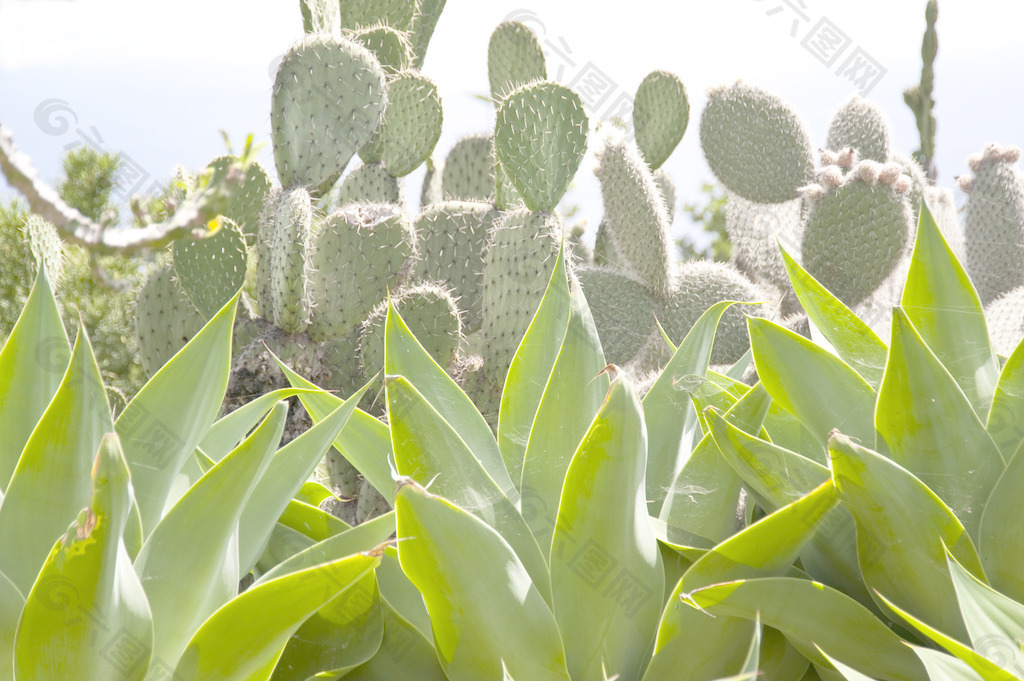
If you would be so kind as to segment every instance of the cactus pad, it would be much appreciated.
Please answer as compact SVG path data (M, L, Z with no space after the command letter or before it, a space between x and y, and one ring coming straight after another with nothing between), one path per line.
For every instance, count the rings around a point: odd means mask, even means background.
M411 260L416 250L416 239L411 226L397 205L391 204L348 204L325 218L316 236L308 289L312 304L308 333L313 340L321 341L346 334L362 322L389 290L397 289L408 277Z
M322 194L335 182L354 153L369 137L379 121L385 105L384 73L378 62L366 48L348 39L323 35L310 35L290 49L281 62L274 84L271 114L273 148L278 176L284 187L305 186Z
M472 202L442 202L429 205L417 219L415 226L419 239L420 258L414 266L414 276L420 280L437 282L454 289L460 295L459 306L465 312L464 323L468 334L480 328L484 266L484 253L488 233L499 212L492 205Z
M836 151L851 147L857 151L860 158L884 163L890 161L890 138L889 127L884 115L878 107L858 95L854 95L834 115L829 128L827 140L827 148Z
M446 200L475 201L493 203L495 196L495 161L492 137L486 133L462 138L452 148L445 160L441 182L442 197Z
M268 193L270 192L272 184L265 168L257 162L252 162L248 167L246 177L240 190L235 194L230 206L223 214L236 224L244 236L250 237L250 243L256 232L258 220ZM232 156L225 155L212 160L207 167L214 172L209 182L216 183L238 159Z
M979 154L973 155L969 160L972 175L961 176L958 181L961 189L968 195L964 217L964 233L966 244L966 269L977 289L982 302L986 305L1008 291L1024 284L1024 177L1016 165L1020 155L1020 148L989 145Z
M803 229L801 200L772 204L762 204L749 201L736 194L728 193L725 209L725 225L732 247L732 263L754 282L768 284L788 291L791 286L779 247L780 243L790 254L799 259L802 229Z
M375 57L387 75L392 76L408 68L411 64L411 52L412 48L408 38L405 34L385 25L379 25L362 29L353 34L353 38L369 50Z
M578 95L564 86L550 82L541 82L528 85L513 91L505 97L498 109L494 136L497 159L529 209L536 212L553 210L566 191L580 164L586 149L588 130L588 120Z
M262 316L287 332L295 333L305 329L309 313L309 300L306 291L309 269L309 243L312 226L312 208L309 193L302 187L284 191L276 190L269 199L260 220L257 268L257 292Z
M484 368L493 379L502 380L521 341L542 299L556 262L562 238L562 224L557 215L550 213L533 213L525 210L503 214L489 234L484 273L484 283L482 303L483 324L481 329L487 363Z
M668 224L671 226L674 219L677 198L675 185L671 177L664 168L660 168L653 172L654 179L659 189L667 211Z
M386 203L401 204L402 200L401 193L397 179L391 176L381 163L371 163L361 165L344 178L334 197L334 205L341 206L351 203Z
M643 80L637 90L633 106L633 122L638 148L651 169L657 169L666 161L683 137L689 121L689 105L685 88L681 80L675 75L665 71L654 71Z
M399 177L407 175L429 157L440 136L443 116L440 98L435 83L415 72L404 72L390 80L387 90L387 102L381 127L381 156L385 166L392 176Z
M990 334L995 351L999 354L1009 357L1024 337L1024 285L1010 290L986 306L985 315Z
M656 300L643 282L627 273L602 267L579 268L577 275L582 289L590 308L607 361L615 364L624 365L634 358L646 344L654 327Z
M462 326L461 313L451 293L442 287L430 283L400 288L392 294L390 299L417 340L441 367L447 369L454 359L462 341ZM359 345L364 376L372 376L384 366L384 333L388 300L383 300L372 312L362 325Z
M805 269L823 285L850 307L863 301L882 284L907 253L913 229L912 214L906 199L911 183L897 163L883 164L868 160L858 162L845 176L834 166L824 168L819 177L819 183L806 188L810 211L804 228L801 255Z
M209 319L235 295L245 282L247 259L247 251L244 239L237 225L227 218L221 218L220 225L214 233L201 239L182 238L175 241L173 248L173 266L177 280L194 306L205 319Z
M698 260L680 264L676 276L677 284L670 299L659 306L656 315L672 342L678 345L703 313L718 302L729 300L739 302L756 303L765 301L768 296L730 264ZM712 364L731 364L739 360L747 351L749 344L745 315L762 316L768 311L762 306L743 305L730 307L723 316L718 328L711 358Z
M343 27L354 30L383 24L397 30L406 31L411 28L417 4L416 0L340 0L341 23Z
M503 22L497 26L490 38L488 49L488 72L492 99L497 105L509 93L519 87L534 81L547 79L547 75L544 54L536 37L525 24L518 22Z
M632 271L658 297L667 298L672 287L671 248L666 204L650 170L630 144L610 134L598 153L595 171L600 181L607 226L616 253L620 255Z
M700 130L701 145L709 165L720 181L732 191L752 201L764 203L776 203L799 198L798 189L811 181L814 164L809 136L796 115L781 99L758 88L738 83L732 86L715 88L709 91L708 102L701 117Z
M186 344L203 326L204 318L199 314L175 279L172 266L168 264L151 271L138 294L136 312L136 333L142 366L151 377Z

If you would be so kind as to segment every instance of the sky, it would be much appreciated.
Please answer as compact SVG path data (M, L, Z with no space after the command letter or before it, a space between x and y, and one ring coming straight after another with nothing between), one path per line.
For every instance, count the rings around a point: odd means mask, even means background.
M909 153L919 145L913 116L902 100L902 90L919 80L923 0L720 0L716 2L632 0L625 15L622 2L581 2L566 0L448 0L422 70L439 85L446 123L436 151L443 154L461 137L493 127L493 106L478 97L488 91L486 57L489 34L500 21L516 18L532 27L545 49L550 76L579 91L593 120L627 111L636 87L652 69L670 70L685 82L691 105L690 127L667 166L683 202L698 198L701 183L714 180L699 149L698 126L707 88L741 79L775 93L791 104L807 125L814 145L823 145L831 114L855 92L863 92L886 112L892 127L894 147ZM226 150L222 130L238 149L250 132L267 145L259 158L269 169L274 165L269 143L270 94L276 60L302 33L297 1L180 0L172 5L131 0L0 0L0 120L14 131L16 144L30 155L46 179L57 179L64 150L83 143L122 154L128 167L122 189L143 191L168 178L177 163L196 170ZM1017 27L1024 25L1024 4L995 0L941 0L935 88L939 185L953 187L955 176L967 171L966 157L989 142L1024 145L1024 92L1020 86L1024 49ZM579 171L565 204L578 205L593 234L603 209L590 160ZM422 170L408 177L408 194L417 196ZM691 229L685 219L676 217L675 232ZM0 198L11 191L0 181Z

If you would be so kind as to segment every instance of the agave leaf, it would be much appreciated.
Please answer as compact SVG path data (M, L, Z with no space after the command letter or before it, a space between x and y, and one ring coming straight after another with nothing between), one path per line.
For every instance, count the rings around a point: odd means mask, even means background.
M983 421L987 419L999 374L999 363L990 341L981 302L967 274L945 241L927 205L921 201L917 236L901 304L905 313L924 341L961 388L977 414Z
M353 670L344 677L350 681L392 681L396 679L407 679L411 681L447 681L432 644L419 630L403 618L385 601L383 605L384 625L384 634L378 653L369 661Z
M808 669L809 661L776 629L769 627L764 627L763 637L760 656L762 678L766 681L788 681L792 679L800 679Z
M1024 414L1024 342L1021 342L1007 360L1002 370L995 392L986 427L990 435L999 448L1005 460L1009 461L1024 441L1024 419L1019 415Z
M867 585L930 624L957 637L966 636L946 564L944 545L969 569L979 575L983 574L979 558L970 537L955 515L925 484L894 462L872 451L855 444L848 438L836 433L829 445L834 480L844 504L852 511L856 522L858 555L864 581Z
M830 480L806 496L766 517L723 542L694 562L676 586L663 611L655 644L655 654L644 678L653 681L675 675L700 681L740 672L736 662L749 644L754 625L742 618L722 617L713 619L683 603L681 596L701 587L745 577L779 576L786 573L816 529L816 525L839 502L836 491Z
M993 587L1020 602L1024 602L1024 575L1021 570L1021 558L1024 554L1024 535L1015 519L1024 514L1024 498L1021 494L1024 484L1024 447L1020 447L995 485L985 505L981 521L979 551L986 573Z
M877 431L885 439L892 459L927 485L950 507L977 542L984 505L1004 468L1002 456L956 382L926 345L902 310L896 309L893 314L892 337L889 362L879 395L876 416Z
M147 600L121 538L131 509L131 491L128 468L116 435L108 434L102 439L93 469L91 497L87 507L52 549L26 600L14 645L14 676L23 679L53 680L70 679L124 681L139 681L144 677L150 662L153 640L153 624Z
M140 578L152 610L155 641L154 656L168 665L178 658L189 639L202 622L237 593L238 569L238 521L247 500L274 453L282 435L287 407L279 402L256 431L206 473L154 528L135 561L135 569Z
M669 525L687 530L717 543L734 534L738 528L737 512L743 481L722 455L713 438L708 434L702 439L684 465L669 491L662 509L662 519ZM744 429L759 432L768 404L767 393L759 387L750 391L730 408L725 417ZM695 398L695 403L699 406L701 402Z
M258 560L256 568L260 573L268 572L281 563L316 543L312 538L279 522L273 528L266 548Z
M519 502L519 492L512 482L490 428L471 400L417 341L390 301L385 326L385 371L388 376L403 376L466 444L470 453L477 459L505 497L515 504Z
M276 665L271 681L304 681L309 678L335 678L370 660L378 651L382 642L384 631L382 603L376 582L375 573L371 571L361 576L338 597L328 602L304 622L290 639Z
M867 381L876 391L880 384L886 364L887 350L885 343L840 300L824 287L796 262L783 248L782 254L787 272L796 294L809 319L844 361Z
M90 471L103 436L114 429L100 374L86 333L80 329L67 370L56 393L32 432L8 486L0 508L0 570L26 595L54 543L60 538L81 509L88 504L92 485Z
M309 390L304 391L293 388L283 388L266 393L231 412L214 423L205 434L198 446L206 456L214 462L219 461L236 447L245 437L267 414L279 401L287 399L301 392L313 393L317 391Z
M174 478L217 417L226 391L231 365L231 339L238 296L236 295L204 327L194 338L151 378L120 415L115 423L131 472L133 486L142 521L144 536L148 536L160 519Z
M764 428L773 443L797 454L823 465L827 465L827 449L794 415L787 411L773 400L765 417Z
M324 540L347 531L350 527L344 521L317 507L292 499L288 504L279 519L280 523L305 535L316 542Z
M395 610L396 614L416 629L427 642L433 647L432 624L421 594L403 571L400 563L396 546L389 546L385 548L381 564L377 569L378 585L385 603Z
M387 379L388 416L398 472L424 486L430 485L433 492L468 510L499 532L516 552L546 601L550 601L545 558L524 518L473 453L468 445L451 426L404 377L392 376Z
M647 522L645 475L647 446L645 424L641 405L628 374L622 374L612 382L609 394L568 466L551 549L551 577L554 611L562 636L569 673L576 680L602 681L608 674L625 679L638 679L646 660L647 650L655 634L664 589L662 560L654 534Z
M818 650L839 673L848 681L873 681L871 678L853 668L846 665L830 656L819 648Z
M731 302L719 302L703 313L674 352L673 356L643 399L644 412L648 430L649 452L646 477L647 486L648 514L658 517L670 483L676 479L690 453L690 442L684 442L684 435L695 427L696 415L690 397L678 388L677 380L686 375L704 376L707 371L718 324Z
M172 678L195 679L217 679L223 681L250 681L254 679L268 679L289 640L305 620L334 599L344 599L350 589L360 584L361 578L371 573L379 561L378 557L359 554L322 564L255 585L226 604L207 619L191 639L174 669Z
M1021 643L1024 639L1024 605L1002 594L983 583L963 568L953 556L946 554L949 570L959 603L964 622L975 650L984 656L998 663L1004 670L1020 675L1024 670L1024 653L1021 649Z
M34 429L63 380L71 354L71 348L44 267L40 267L27 301L15 325L0 352L0 421L4 428L4 437L0 439L0 491L6 489L24 448Z
M589 308L577 281L569 281L569 317L557 358L545 386L529 436L522 468L522 511L546 558L550 548L564 479L574 453L590 427L607 394L610 379L602 371L605 366L605 358ZM509 392L507 385L502 397Z
M1020 678L1010 675L995 674L992 670L986 673L979 673L962 660L931 649L915 647L914 651L927 669L930 681L1007 681Z
M977 651L931 626L902 609L880 595L889 607L907 622L916 630L945 648L971 669L975 670L982 678L997 681L1010 681L1019 678L1011 674ZM931 672L932 666L922 659ZM1006 638L1000 638L1001 643ZM915 652L922 649L915 648ZM997 649L996 652L1005 652ZM998 647L1000 642L995 642Z
M410 483L401 486L397 494L398 546L402 569L421 592L431 617L434 641L442 668L450 681L475 681L486 678L500 678L503 663L508 666L512 677L537 681L568 681L569 677L558 629L553 615L512 548L497 532L474 516Z
M280 449L271 459L267 469L251 492L239 519L239 578L248 573L255 565L266 546L276 521L286 509L290 500L296 495L324 456L327 450L347 423L368 385L351 397L330 415Z
M540 305L510 365L499 410L497 441L512 481L519 485L522 479L522 469L531 432L546 388L564 342L571 309L570 295L563 253L561 249Z
M693 591L689 595L689 602L713 616L725 615L753 619L759 615L764 624L777 628L811 661L827 668L828 662L819 649L874 679L902 681L927 679L923 666L908 646L891 630L867 609L845 594L823 584L803 579L784 577L767 577L728 582Z
M391 503L394 499L394 483L391 472L393 461L390 432L385 424L361 410L356 409L334 443L335 448L362 474L367 481ZM297 374L278 360L279 365L292 387L318 390L314 393L299 393L299 398L314 423L318 423L343 404L344 400L321 389Z
M868 444L875 443L874 412L876 397L874 389L855 371L843 361L804 338L767 320L748 317L748 327L758 376L773 399L798 419L822 444L826 443L830 431L836 428Z

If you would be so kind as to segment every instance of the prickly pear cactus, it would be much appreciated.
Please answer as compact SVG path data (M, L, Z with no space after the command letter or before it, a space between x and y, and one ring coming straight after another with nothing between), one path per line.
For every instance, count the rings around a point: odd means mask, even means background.
M195 308L174 277L174 271L170 263L152 270L138 293L136 312L136 335L144 370L150 375L154 374L182 348L202 327L205 320Z
M977 289L982 302L986 305L1008 291L1024 284L1024 176L1016 165L1021 155L1019 147L1002 147L993 144L986 147L982 152L971 156L968 161L972 175L961 176L958 181L960 188L968 197L964 213L964 234L966 245L966 268Z
M257 275L260 280L258 289L260 309L264 317L290 334L304 330L309 318L310 301L306 291L310 271L309 254L313 215L310 195L303 187L282 191L275 191L268 200L260 221Z
M798 189L811 181L814 164L809 136L795 113L779 98L761 89L739 82L731 86L714 88L709 91L707 104L701 117L700 130L701 146L712 171L728 189L750 200L761 203L778 203L799 198Z
M396 289L408 280L411 270L411 263L416 253L416 233L398 205L390 204L348 204L327 216L318 227L313 243L313 252L307 292L312 302L308 333L313 340L322 341L345 335L364 321L380 300L382 292Z
M803 235L801 250L804 266L810 274L849 306L854 306L871 295L906 255L914 232L913 215L905 198L911 183L898 164L881 164L866 159L859 162L845 173L840 166L825 166L818 175L818 183L807 187L806 195L811 207Z
M529 209L536 212L553 210L566 191L582 160L586 149L589 123L579 96L570 89L553 82L540 82L527 85L508 93L498 108L494 137L497 160Z
M30 252L37 268L40 264L45 266L48 281L55 292L62 274L64 257L63 243L55 227L41 216L30 214L24 225L24 231Z
M354 41L338 36L314 34L293 46L283 58L275 80L272 102L271 121L274 156L279 179L284 187L304 186L320 194L326 193L338 178L361 144L367 141L379 122L385 106L385 75L379 63L369 50Z
M879 108L859 95L854 95L837 111L832 120L828 132L827 149L837 151L851 147L857 151L860 158L884 163L890 161L890 141L889 126L883 113Z
M488 133L461 138L452 148L445 159L441 176L441 193L443 200L474 201L493 203L495 196L494 156L493 139Z
M678 76L665 71L653 71L642 81L634 97L633 120L637 146L651 169L657 169L666 161L683 137L689 121L689 104L685 88Z
M390 175L382 163L364 163L348 174L342 181L332 198L332 203L338 207L353 203L379 203L402 204L402 196L397 178Z
M451 291L435 284L425 283L400 288L391 295L390 301L399 312L409 328L435 361L443 368L448 369L455 362L463 340L462 329L462 314ZM387 312L387 300L380 302L360 327L359 356L364 376L372 376L384 366L384 328Z
M495 29L490 38L488 50L488 69L491 97L496 104L502 101L509 92L521 86L537 80L545 80L547 76L544 54L536 37L529 28L519 22L504 22Z
M175 276L191 302L204 318L209 319L240 290L245 282L247 263L247 250L243 236L237 224L227 218L221 218L215 232L211 235L200 239L180 239L173 245L173 264Z
M603 267L583 267L576 272L587 300L608 362L624 366L638 354L647 342L653 328L658 301L642 280L628 273Z
M443 115L440 98L435 83L415 72L403 72L389 80L387 88L387 101L381 125L381 158L389 173L397 178L408 175L428 158L440 136Z

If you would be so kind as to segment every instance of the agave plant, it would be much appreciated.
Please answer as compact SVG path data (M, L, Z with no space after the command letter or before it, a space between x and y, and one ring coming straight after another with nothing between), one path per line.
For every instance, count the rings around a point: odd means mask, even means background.
M315 644L310 636L292 637L301 626L315 630L319 622L330 622L335 637L349 632L350 646L318 660L333 669L357 666L373 655L380 640L383 615L373 570L382 561L379 547L394 531L393 513L353 531L315 506L327 493L309 477L348 421L361 394L357 394L289 444L278 449L292 389L270 393L218 420L231 360L231 335L237 297L219 311L185 348L157 373L114 421L87 335L82 330L71 347L43 266L28 301L0 355L0 420L4 433L0 450L0 542L0 679L233 679L266 678L281 659L287 665L274 678L306 678L299 663Z

